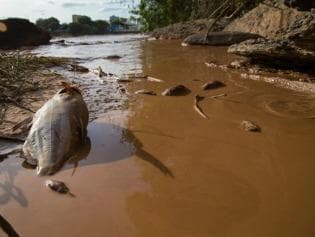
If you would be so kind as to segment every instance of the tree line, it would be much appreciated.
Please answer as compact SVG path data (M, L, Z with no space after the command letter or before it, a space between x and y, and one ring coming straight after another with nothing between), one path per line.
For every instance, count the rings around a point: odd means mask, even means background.
M141 21L142 29L144 31L151 31L156 28L166 26L174 23L197 19L206 18L210 18L212 14L218 9L225 3L230 7L225 13L227 16L232 14L237 11L238 15L254 7L258 3L262 1L262 0L193 0L140 0L140 3L137 9L132 10L131 13L139 16Z
M105 20L97 20L93 21L90 17L86 16L79 16L76 22L70 23L61 23L57 18L53 17L48 18L44 19L39 19L36 21L36 25L41 28L47 31L53 35L63 35L67 34L76 36L78 35L82 35L103 34L110 32L110 24L117 24L124 25L125 23L120 21L119 18L109 22Z

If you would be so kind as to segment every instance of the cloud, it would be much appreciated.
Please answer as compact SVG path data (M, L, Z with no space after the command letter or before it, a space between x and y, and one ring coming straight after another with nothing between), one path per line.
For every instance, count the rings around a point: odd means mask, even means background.
M113 8L109 7L104 7L100 9L99 8L98 12L110 12L119 11L123 9L120 7L115 8L111 7Z
M66 8L79 7L83 7L87 5L87 3L81 3L69 2L65 2L67 3L63 3L62 6L62 7Z
M53 5L56 3L52 0L50 0L46 3Z

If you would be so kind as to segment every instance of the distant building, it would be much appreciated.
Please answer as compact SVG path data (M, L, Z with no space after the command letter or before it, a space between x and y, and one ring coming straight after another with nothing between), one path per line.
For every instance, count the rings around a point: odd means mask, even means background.
M126 19L128 18L123 18L114 15L110 17L110 32L115 33L122 33L135 32L139 32L140 30L140 21L138 20L133 20L133 21Z

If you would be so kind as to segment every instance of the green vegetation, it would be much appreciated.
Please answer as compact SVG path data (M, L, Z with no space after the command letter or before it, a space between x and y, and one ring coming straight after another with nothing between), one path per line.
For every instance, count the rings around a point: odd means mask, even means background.
M49 32L54 35L63 34L69 34L77 36L78 35L104 34L108 32L109 30L109 24L108 22L103 20L99 20L93 21L90 17L86 16L81 16L79 17L78 17L76 22L68 24L64 23L65 24L60 24L59 20L53 17L52 17L45 19L39 19L36 21L36 25L41 28Z
M18 52L0 52L0 88L1 92L0 97L0 103L19 103L24 92L38 89L38 84L31 78L42 69L53 66L62 65L67 62L67 59L62 58L44 57L37 57L32 55L26 54L22 55Z
M214 11L216 11L225 1L229 5L229 9L226 13L226 16L232 14L242 6L241 11L237 11L240 13L247 11L252 8L258 3L263 0L232 0L228 1L220 0L211 0L213 1L205 0L141 0L138 9L134 9L131 13L140 16L143 31L151 31L156 28L166 26L175 23L190 20L204 18L209 18Z

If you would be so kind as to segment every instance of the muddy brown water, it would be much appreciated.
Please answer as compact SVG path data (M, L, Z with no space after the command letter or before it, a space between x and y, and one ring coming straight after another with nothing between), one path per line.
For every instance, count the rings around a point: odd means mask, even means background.
M21 168L22 159L12 157L3 161L0 170L0 212L22 236L30 237L39 236L200 236L273 236L312 237L315 233L314 221L315 215L315 181L314 177L315 161L315 100L314 95L284 89L262 82L242 79L239 73L207 68L203 62L215 59L223 63L234 59L225 53L226 48L181 47L179 42L158 41L146 42L138 40L125 43L123 48L117 47L117 54L129 47L134 47L134 59L129 55L120 62L101 62L122 72L131 70L136 60L137 70L163 80L163 83L139 81L126 84L127 94L120 95L127 106L117 106L100 113L90 124L88 130L91 145L86 147L85 154L74 171L74 164L68 164L51 178L64 181L76 197L59 195L44 187L45 177L37 177L34 170ZM166 88L180 83L191 89L192 93L181 97L163 97L159 94ZM252 120L262 128L262 133L249 133L242 130L240 124L242 120ZM199 104L210 119L204 119L193 110L194 95L198 94L207 97ZM227 86L216 90L202 91L201 86L209 80L221 80ZM134 92L141 89L154 90L159 96L135 95ZM228 95L214 100L211 96L223 93ZM95 83L94 85L107 90L109 86ZM42 52L51 48L41 48ZM109 106L108 102L99 106ZM109 95L117 94L113 91Z

